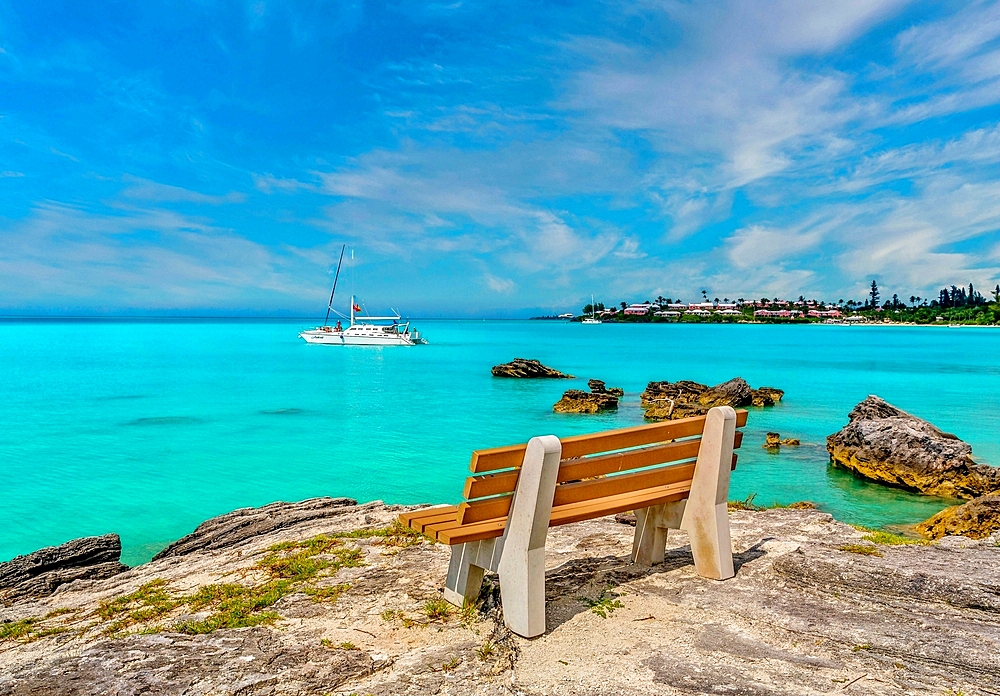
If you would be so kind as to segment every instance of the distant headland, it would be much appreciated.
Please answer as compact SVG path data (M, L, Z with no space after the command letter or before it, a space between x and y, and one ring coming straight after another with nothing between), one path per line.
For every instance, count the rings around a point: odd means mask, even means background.
M572 313L532 317L537 320L557 320L580 321L591 316L612 323L781 323L872 324L961 325L996 326L1000 321L1000 284L990 294L993 299L986 299L971 283L966 287L954 285L940 290L937 298L929 299L913 295L902 299L896 294L883 301L877 282L873 280L867 298L863 301L840 299L836 301L807 299L801 294L797 299L769 298L751 299L709 298L707 291L702 291L702 300L694 302L662 297L638 303L620 301L617 306L596 302L584 306L580 315Z

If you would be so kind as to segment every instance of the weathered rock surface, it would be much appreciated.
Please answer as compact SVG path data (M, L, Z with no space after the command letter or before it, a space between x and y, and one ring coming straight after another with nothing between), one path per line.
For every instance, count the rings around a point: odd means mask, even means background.
M779 451L782 445L789 446L799 446L801 443L799 439L795 438L781 438L780 433L774 432L767 432L765 442L762 446L763 448L773 452Z
M588 382L588 387L591 392L609 394L619 397L624 396L624 389L615 387L607 388L605 382L601 380L591 379Z
M117 533L100 536L77 539L58 546L44 548L30 554L17 557L7 562L0 563L0 602L6 603L18 599L29 597L44 597L52 594L61 586L76 580L103 579L126 571L130 568L120 562L121 542Z
M152 562L105 580L75 584L48 598L24 600L0 610L0 622L34 621L31 639L0 638L0 695L163 695L404 694L640 695L719 694L811 696L834 693L939 696L943 693L992 694L1000 692L1000 552L995 540L946 539L933 546L880 546L881 558L841 550L860 543L862 533L812 509L731 513L737 577L723 582L702 579L695 573L685 532L670 532L665 562L649 570L628 563L633 528L608 518L551 528L546 549L547 634L532 641L511 636L497 621L494 584L484 592L482 610L431 618L426 602L438 599L448 566L449 548L427 542L397 548L377 536L344 539L360 552L360 563L321 580L350 586L334 601L319 601L301 592L290 594L272 608L282 616L275 624L189 635L173 631L174 616L139 623L117 638L109 637L110 620L96 610L156 579L164 581L169 592L193 592L212 583L245 583L272 545L389 524L398 509L374 503L348 508L336 517L306 519L224 547L206 548ZM594 603L604 607L606 618L589 609Z
M971 446L925 421L895 407L876 396L869 396L849 413L850 422L841 430L827 437L827 446L832 462L871 480L932 495L961 498L972 498L1000 490L1000 469L977 463L973 460Z
M494 366L491 370L494 377L521 378L573 378L573 376L545 366L539 360L515 358L512 362Z
M604 392L588 392L572 389L564 392L563 396L553 407L553 411L564 413L584 413L591 414L618 409L618 397L610 393Z
M641 395L641 402L645 410L644 417L650 420L668 420L703 415L712 407L723 406L743 407L752 405L759 406L771 406L780 401L784 394L782 390L769 387L762 387L755 390L742 378L737 377L713 387L696 382L684 380L676 382L650 382Z
M323 497L310 499L294 503L277 502L258 508L242 508L207 521L197 527L194 532L171 544L154 556L154 560L188 554L193 552L231 547L240 542L308 521L336 517L352 511L358 502L349 498L335 498Z
M760 407L767 406L772 406L779 402L784 397L784 391L780 389L769 387L760 387L753 390L751 401L751 405Z
M930 539L939 539L945 536L963 536L975 539L983 539L1000 530L1000 492L973 499L961 505L947 508L917 526L917 531Z

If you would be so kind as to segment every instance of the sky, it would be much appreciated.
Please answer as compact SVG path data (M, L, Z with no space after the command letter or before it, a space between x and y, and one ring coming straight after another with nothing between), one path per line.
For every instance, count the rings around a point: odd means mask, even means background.
M1000 3L870 0L810 3L796 0L601 2L217 2L0 1L0 314L323 314L341 246L349 249L337 302L345 306L353 290L373 312L392 306L414 316L517 316L578 309L593 296L607 304L656 298L798 296L861 300L875 278L884 297L935 296L941 286L973 282L985 291L1000 279Z

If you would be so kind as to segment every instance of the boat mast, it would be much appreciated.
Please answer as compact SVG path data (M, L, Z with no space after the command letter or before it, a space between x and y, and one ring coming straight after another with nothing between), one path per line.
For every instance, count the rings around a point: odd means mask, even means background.
M343 244L342 250L331 294L328 304L328 308L324 322L324 326L328 326L329 315L332 309L332 305L343 259L346 248L346 244Z

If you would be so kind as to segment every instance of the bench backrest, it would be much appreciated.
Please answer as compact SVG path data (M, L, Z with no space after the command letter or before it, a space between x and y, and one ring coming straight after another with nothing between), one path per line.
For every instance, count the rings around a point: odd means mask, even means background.
M590 434L561 438L562 454L552 508L691 481L705 425L706 416L695 417ZM467 479L464 491L465 501L459 506L457 523L463 526L504 517L508 514L527 444L477 450L473 453L470 467L474 475ZM747 410L736 411L738 428L747 424ZM741 446L742 432L736 431L734 449ZM733 454L733 468L737 460Z

